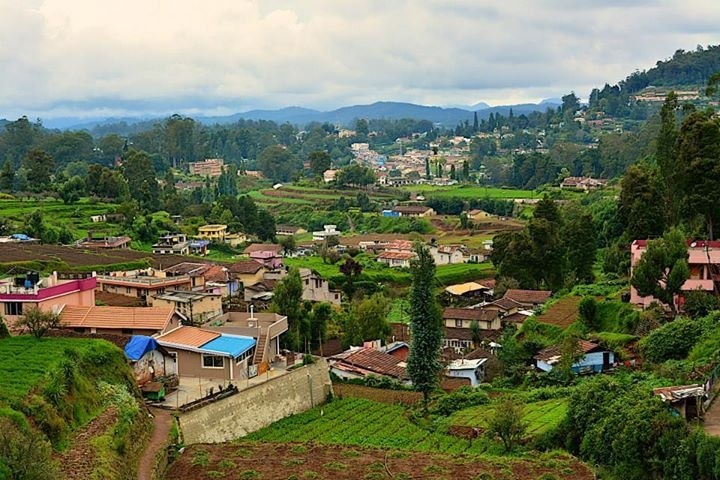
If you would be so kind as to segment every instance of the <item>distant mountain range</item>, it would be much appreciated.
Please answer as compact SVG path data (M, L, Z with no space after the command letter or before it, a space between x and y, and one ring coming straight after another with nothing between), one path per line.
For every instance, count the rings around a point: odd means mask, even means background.
M295 106L272 110L253 110L225 116L193 116L194 119L204 124L223 124L234 123L241 119L273 121L277 123L290 123L301 126L312 122L329 123L350 127L355 119L398 119L409 118L419 120L427 120L446 127L453 127L466 120L472 123L475 111L480 119L487 119L491 113L500 113L506 116L512 108L514 115L527 114L534 111L544 111L548 108L555 108L562 103L559 99L547 99L537 104L532 103L489 107L484 101L471 106L438 107L399 102L377 102L372 104L348 106L329 111L322 111ZM153 118L146 116L139 117L107 118L90 121L86 119L67 117L43 120L43 124L48 128L79 130L92 130L99 127L117 124L125 127L139 123L153 122Z

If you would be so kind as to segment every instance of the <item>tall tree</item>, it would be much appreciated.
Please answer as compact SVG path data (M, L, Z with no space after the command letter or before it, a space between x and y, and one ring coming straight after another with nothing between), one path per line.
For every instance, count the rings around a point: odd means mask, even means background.
M415 248L417 259L411 262L411 269L412 283L410 293L410 328L412 337L410 351L407 364L408 373L415 389L423 393L423 397L426 411L430 394L438 383L438 377L442 368L439 358L443 334L442 325L442 316L438 305L435 299L435 263L427 247L418 243Z
M688 215L701 215L705 221L709 239L713 240L715 227L720 221L720 160L720 122L710 112L697 112L690 115L683 123L679 133L677 147L679 178L679 186L684 195L684 212Z
M143 151L132 150L124 161L123 166L123 174L128 184L130 196L137 201L143 209L155 211L159 208L160 198L160 187L156 178L156 172L152 162L148 154Z
M3 165L2 170L0 170L0 190L7 192L11 192L13 191L15 176L15 171L11 161L8 158Z
M280 145L273 145L264 149L258 157L258 166L263 175L275 182L286 182L291 180L293 175L297 170L297 163L295 158L291 151L285 147Z
M28 171L28 176L30 180L27 187L34 192L42 192L48 190L50 186L51 180L55 165L53 158L43 150L35 149L27 153L23 161L23 165Z
M676 180L677 172L677 161L675 148L677 138L676 113L678 106L678 98L673 90L667 96L660 113L661 119L661 123L660 130L657 137L657 142L655 156L659 169L660 176L663 182L664 194L664 200L668 216L668 220L671 225L676 224L678 212L678 200Z
M462 172L463 180L466 181L468 180L470 176L469 171L469 164L467 160L463 160L462 168Z
M565 211L563 226L561 230L561 238L565 245L566 264L568 268L570 284L581 283L590 283L594 282L593 266L596 259L597 243L597 237L592 215L587 211L579 209L569 209Z
M657 171L641 165L633 165L627 169L621 183L621 191L618 206L618 219L625 230L630 239L640 239L655 238L663 234L665 223L665 207L658 199L662 199L662 188Z
M331 158L329 154L325 151L321 150L317 150L309 153L308 159L310 166L311 171L314 176L321 177L325 171L329 169L331 165Z
M674 314L678 312L675 303L675 296L681 292L681 287L690 276L687 246L684 236L680 230L672 229L658 240L650 240L645 251L635 266L632 276L631 283L641 296L653 296L671 308Z

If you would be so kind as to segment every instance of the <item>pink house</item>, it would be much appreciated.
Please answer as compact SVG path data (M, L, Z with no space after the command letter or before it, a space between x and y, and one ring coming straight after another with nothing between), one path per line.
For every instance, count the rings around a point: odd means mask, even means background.
M277 244L263 244L255 243L248 246L244 251L250 258L260 263L269 269L274 270L283 267L283 258L281 254L283 247Z
M684 283L682 289L684 293L694 290L700 290L710 293L715 292L715 282L720 282L720 241L704 241L688 241L688 261L690 269L690 278ZM647 248L647 240L635 240L631 246L631 273ZM635 288L631 286L631 295L630 302L644 308L654 301L658 301L653 297L649 296L645 297L640 296ZM680 296L676 301L676 306L681 307L684 302L684 296Z
M26 275L0 279L0 311L11 327L23 314L27 309L36 307L46 311L59 311L63 305L84 306L95 306L95 289L97 285L97 279L94 274L90 278L65 280L59 279L56 272L45 278L40 278L38 273L31 272Z

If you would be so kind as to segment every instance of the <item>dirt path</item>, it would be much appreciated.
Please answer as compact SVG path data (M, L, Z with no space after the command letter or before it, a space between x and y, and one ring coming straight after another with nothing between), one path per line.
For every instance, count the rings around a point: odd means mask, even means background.
M138 480L151 480L155 463L156 456L166 445L172 423L172 418L168 411L157 409L150 409L153 416L153 432L149 442L138 464Z
M115 423L117 416L117 410L112 407L106 410L91 421L77 432L70 443L71 447L59 457L62 473L62 477L69 480L78 479L87 479L93 470L93 460L95 457L95 450L91 443L94 438L103 434Z

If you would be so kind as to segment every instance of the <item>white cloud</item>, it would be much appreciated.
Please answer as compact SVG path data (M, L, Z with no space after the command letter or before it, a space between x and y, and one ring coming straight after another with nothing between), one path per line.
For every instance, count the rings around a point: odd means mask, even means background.
M657 59L669 57L677 49L719 43L720 4L714 0L634 1L553 0L549 1L408 0L349 2L310 0L295 2L280 0L213 0L204 3L186 0L123 1L69 0L24 1L0 0L0 61L4 71L0 89L0 117L11 117L26 113L48 117L89 112L215 112L290 105L330 108L354 103L393 100L433 104L455 104L519 102L560 95L574 89L583 98L592 87L618 81L637 68L650 68Z

